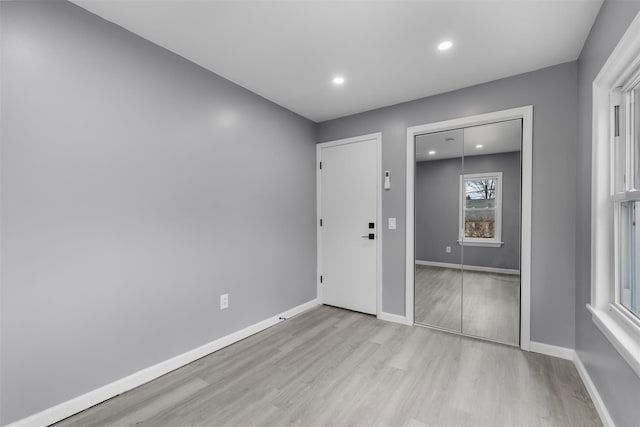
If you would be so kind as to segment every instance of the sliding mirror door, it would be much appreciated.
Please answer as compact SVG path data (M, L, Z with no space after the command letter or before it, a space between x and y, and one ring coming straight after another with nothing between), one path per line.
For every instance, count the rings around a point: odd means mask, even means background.
M415 248L416 254L415 277L415 322L421 324L461 333L462 317L462 247L457 244L455 237L458 233L458 211L459 177L463 171L462 155L464 131L461 129L416 136L415 201Z
M518 119L416 136L415 195L415 252L414 315L415 323L516 346L520 341L521 156L522 134L522 120Z
M503 122L464 128L464 162L463 173L460 178L459 242L463 249L462 312L462 333L516 346L519 346L520 306L521 147L522 129L522 120L512 120Z

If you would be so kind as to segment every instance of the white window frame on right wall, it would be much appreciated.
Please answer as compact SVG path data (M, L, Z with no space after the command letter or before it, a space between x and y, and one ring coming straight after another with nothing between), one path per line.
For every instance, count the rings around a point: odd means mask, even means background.
M624 103L625 96L619 97L620 89L624 92L631 82L640 75L640 14L638 14L627 30L593 82L592 176L591 225L591 304L586 305L592 314L593 321L635 372L640 376L640 321L621 305L618 297L619 269L619 237L617 233L619 226L616 214L618 208L620 196L613 193L620 193L620 189L615 186L615 172L621 161L614 159L615 128L614 123L616 114L613 106L620 103L620 98ZM624 166L627 172L631 172L629 159ZM635 197L627 191L625 197ZM628 142L626 150L630 149L632 143ZM622 120L622 126L630 120ZM626 132L625 128L618 132ZM630 185L627 180L626 189Z

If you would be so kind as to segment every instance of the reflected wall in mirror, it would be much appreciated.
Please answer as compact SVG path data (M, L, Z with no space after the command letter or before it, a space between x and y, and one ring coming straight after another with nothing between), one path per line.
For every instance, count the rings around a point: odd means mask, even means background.
M458 207L459 177L462 172L463 129L417 136L416 141L415 210L416 230L415 304L414 319L418 323L454 331L461 332L462 320L462 277L460 273L461 251L455 241L458 233ZM434 261L447 263L447 267L442 267L430 262L421 261Z
M415 220L416 267L415 278L415 322L512 345L519 346L520 278L520 207L521 175L520 154L522 125L521 120L512 120L416 137Z

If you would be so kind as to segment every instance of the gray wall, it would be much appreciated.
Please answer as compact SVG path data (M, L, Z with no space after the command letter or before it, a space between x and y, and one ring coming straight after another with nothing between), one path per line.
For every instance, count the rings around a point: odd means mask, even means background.
M382 131L382 170L390 170L393 178L392 190L383 192L382 206L384 221L389 217L398 217L398 230L383 230L383 311L404 315L405 291L405 195L406 129L411 126L528 105L534 105L533 154L533 194L532 289L531 340L570 348L574 345L575 295L575 212L577 120L577 63L572 62L435 96L321 123L317 126L317 140L321 142Z
M579 143L577 149L577 185L576 248L576 349L618 427L629 427L638 425L640 418L640 379L611 345L593 322L585 306L590 300L590 220L591 162L592 82L611 53L629 24L640 9L640 2L607 2L603 5L579 58L579 100L578 104L579 118Z
M2 423L10 422L82 394L315 298L315 157L314 124L171 53L67 2L2 2L2 160L2 259L2 354ZM219 311L219 295L229 292L230 309Z
M519 269L520 261L520 152L511 152L489 155L464 157L464 171L462 171L462 158L419 162L416 165L415 196L415 227L416 237L415 241L416 259L426 261L461 264L462 248L458 245L460 173L468 174L491 172L503 172L502 233L503 247L479 247L465 246L463 261L465 265L512 269ZM452 253L445 252L446 246L451 246Z

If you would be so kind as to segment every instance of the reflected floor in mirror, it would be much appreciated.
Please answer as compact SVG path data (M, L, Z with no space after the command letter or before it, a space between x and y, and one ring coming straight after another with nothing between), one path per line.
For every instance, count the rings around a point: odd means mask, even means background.
M463 274L463 333L473 335L516 346L519 346L519 335L520 279L518 275L471 271L465 270Z
M416 265L415 274L415 309L414 318L416 323L428 325L460 332L461 328L461 296L462 278L459 269Z
M430 266L416 265L415 298L415 322L447 329L459 332L462 323L462 332L468 334L515 346L519 345L520 276L516 275L464 270L463 274L457 269ZM463 318L461 323L461 313Z

